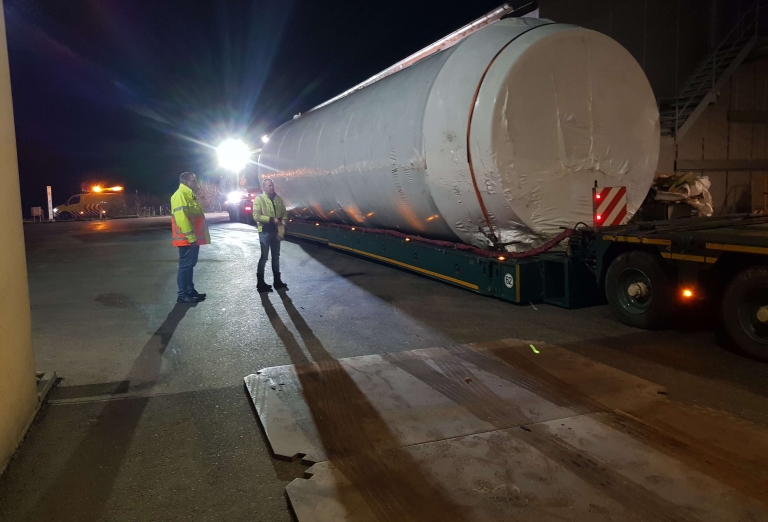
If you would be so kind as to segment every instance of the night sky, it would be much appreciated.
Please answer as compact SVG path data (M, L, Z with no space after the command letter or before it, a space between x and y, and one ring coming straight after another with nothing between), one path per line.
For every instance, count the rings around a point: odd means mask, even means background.
M230 135L242 136L255 147L261 136L299 112L308 110L502 4L503 0L425 1L413 0L372 1L325 0L5 0L5 5L23 208L45 205L45 185L52 185L55 206L90 182L122 183L127 190L166 196L176 188L179 173L188 169L216 181L224 172L217 169L214 151L199 142L215 145Z

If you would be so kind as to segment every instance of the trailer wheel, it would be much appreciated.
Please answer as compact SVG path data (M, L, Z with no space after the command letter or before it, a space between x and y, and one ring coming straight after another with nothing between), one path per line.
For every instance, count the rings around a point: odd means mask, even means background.
M735 276L727 286L721 306L721 317L726 329L739 348L750 355L763 360L768 360L768 266L755 266L744 270Z
M651 254L641 251L621 253L611 264L606 275L606 296L611 308L620 321L627 325L643 329L654 329L662 327L666 322L672 298L671 283L660 261Z

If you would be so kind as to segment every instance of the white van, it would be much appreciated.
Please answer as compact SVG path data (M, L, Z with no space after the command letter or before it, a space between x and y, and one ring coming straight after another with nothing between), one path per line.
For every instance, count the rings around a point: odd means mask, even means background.
M114 187L110 189L95 188L94 192L73 195L65 203L54 208L54 215L57 219L66 220L90 218L109 217L126 214L127 209L126 205L125 196L122 187Z

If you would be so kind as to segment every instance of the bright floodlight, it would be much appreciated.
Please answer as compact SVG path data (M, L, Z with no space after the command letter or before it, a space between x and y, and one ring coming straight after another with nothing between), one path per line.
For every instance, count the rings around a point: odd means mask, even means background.
M269 136L267 135L265 135L261 137L262 142L266 144L269 140Z
M233 172L238 173L243 170L248 163L251 155L251 152L248 147L243 141L234 139L228 139L221 144L217 149L217 153L220 166Z

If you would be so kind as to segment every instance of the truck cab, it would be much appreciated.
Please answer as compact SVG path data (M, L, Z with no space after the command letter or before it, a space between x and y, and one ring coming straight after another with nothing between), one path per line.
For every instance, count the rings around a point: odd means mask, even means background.
M257 188L251 188L231 192L227 195L227 199L225 203L225 208L228 213L231 222L239 222L245 224L255 225L252 214L253 210L253 201L262 191Z

